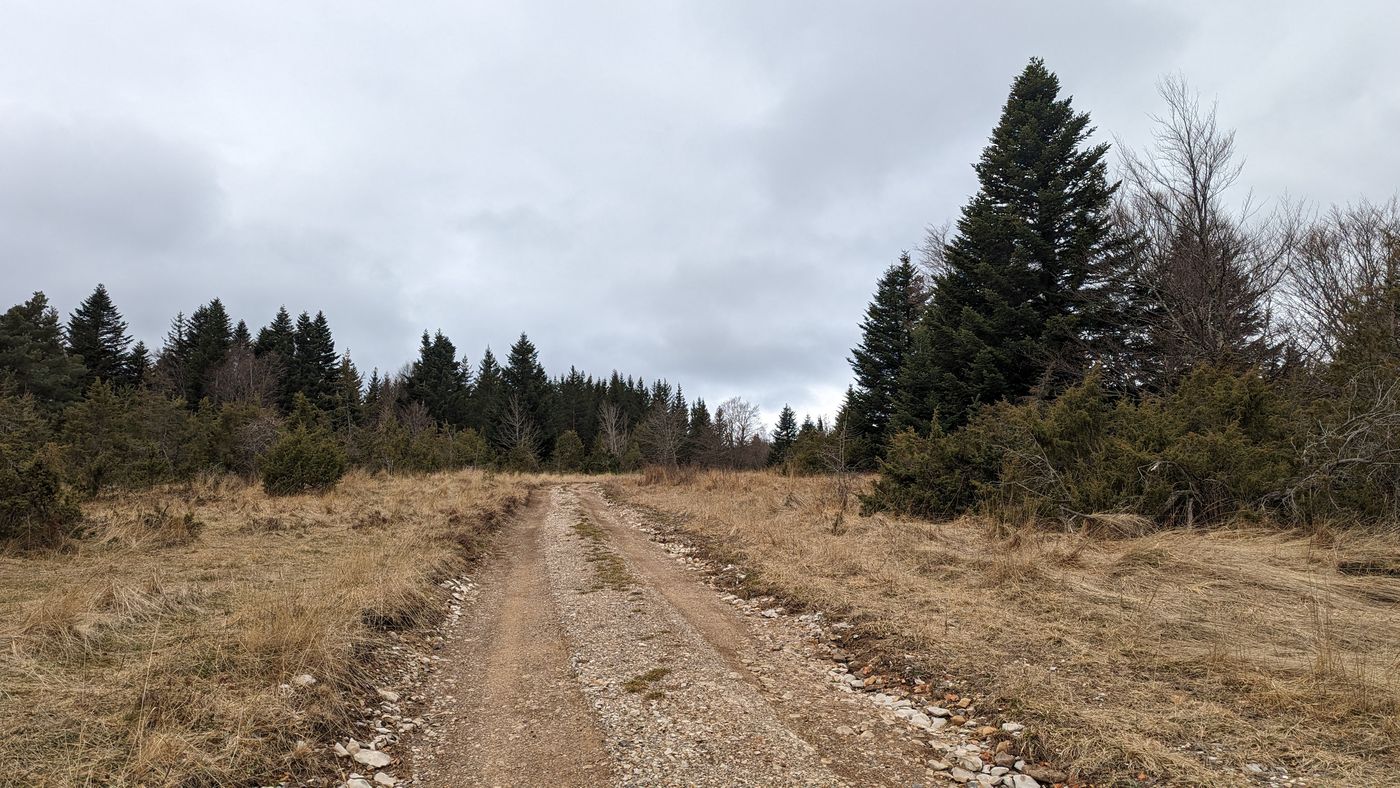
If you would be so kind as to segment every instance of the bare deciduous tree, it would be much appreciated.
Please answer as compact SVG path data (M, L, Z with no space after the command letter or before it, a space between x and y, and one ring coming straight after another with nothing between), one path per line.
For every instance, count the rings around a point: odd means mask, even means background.
M1285 289L1295 342L1314 360L1323 361L1335 357L1339 340L1345 334L1349 317L1363 301L1400 285L1400 203L1393 199L1387 203L1375 204L1364 201L1344 207L1336 207L1311 225L1301 236L1290 257Z
M687 436L685 412L667 403L661 403L654 406L638 427L637 437L647 463L673 468L678 464L679 455Z
M1238 180L1242 166L1236 157L1234 131L1219 127L1214 107L1204 109L1182 78L1163 80L1159 90L1167 105L1166 116L1158 117L1154 148L1144 153L1123 153L1124 181L1119 216L1138 245L1122 285L1139 299L1129 311L1129 318L1144 321L1147 345L1138 356L1143 376L1169 382L1197 363L1258 363L1269 360L1277 345L1271 310L1274 292L1284 273L1284 261L1293 237L1294 213L1281 209L1263 216L1248 198L1232 211L1225 192Z
M622 410L617 404L610 401L605 401L600 405L599 416L599 429L603 437L604 446L613 456L620 457L625 453L628 442L628 432L625 415Z
M538 458L539 442L539 431L517 393L513 393L507 398L501 417L497 432L497 439L505 455L514 455L534 460Z

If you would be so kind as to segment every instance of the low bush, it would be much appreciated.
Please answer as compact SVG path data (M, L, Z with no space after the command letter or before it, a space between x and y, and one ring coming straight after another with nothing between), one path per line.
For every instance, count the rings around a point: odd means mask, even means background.
M334 487L347 470L347 460L338 443L323 431L299 425L284 433L262 460L262 478L264 490L270 495L288 495L311 491L323 491Z

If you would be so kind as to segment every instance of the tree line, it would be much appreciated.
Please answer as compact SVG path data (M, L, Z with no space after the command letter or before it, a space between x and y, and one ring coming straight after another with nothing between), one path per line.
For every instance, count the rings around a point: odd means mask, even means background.
M106 488L176 481L211 472L260 477L270 492L293 492L332 485L349 466L384 472L427 471L476 466L524 471L619 472L646 464L760 468L774 455L755 406L735 396L711 410L702 398L689 403L680 386L663 379L648 382L616 372L597 378L572 368L564 375L547 374L530 339L522 333L501 362L488 347L472 365L442 331L423 333L417 358L397 372L363 374L347 352L339 352L324 312L292 314L284 307L255 332L242 320L235 322L219 298L175 317L156 351L128 334L128 323L101 283L64 319L41 291L0 315L0 532L42 531L71 520L75 510L64 490L93 495ZM801 431L787 410L785 426L795 444Z
M1080 525L1123 521L1122 513L1159 523L1204 523L1261 515L1297 522L1333 519L1394 520L1400 503L1400 209L1363 201L1319 214L1292 205L1256 206L1238 186L1242 168L1234 136L1178 77L1162 82L1163 112L1148 150L1121 152L1111 173L1107 143L1093 143L1090 117L1062 95L1059 79L1036 58L1014 81L998 122L975 168L979 187L953 226L932 229L917 261L907 253L881 275L850 359L855 377L835 426L849 441L849 462L880 472L866 507L942 518L973 510L1018 518L1055 518Z

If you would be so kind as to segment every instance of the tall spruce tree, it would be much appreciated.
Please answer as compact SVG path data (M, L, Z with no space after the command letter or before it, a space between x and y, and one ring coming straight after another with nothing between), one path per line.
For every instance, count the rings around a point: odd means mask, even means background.
M454 344L439 330L431 338L426 331L422 335L419 358L414 361L404 384L404 395L408 401L422 403L431 417L442 425L465 426L469 385L469 367L464 360L458 361Z
M213 372L225 359L232 346L233 328L229 316L220 299L216 298L192 312L185 330L180 378L181 391L187 403L193 406L208 394Z
M781 465L786 461L788 453L797 439L798 433L798 424L794 412L790 406L785 404L772 434L771 450L769 456L770 465Z
M547 456L553 451L553 436L547 433L553 422L551 410L551 388L547 374L539 362L537 349L523 332L512 346L502 373L503 392L506 409L515 409L511 416L526 418L539 436L536 451ZM499 421L496 425L498 442L505 443L506 439L502 432L503 425Z
M1059 79L1034 58L1013 84L999 122L976 167L980 191L962 211L955 238L947 248L944 268L935 279L930 306L916 331L914 351L901 375L898 425L926 428L936 412L944 426L961 425L977 405L1024 396L1045 380L1047 370L1074 366L1065 359L1076 354L1083 284L1114 242L1110 226L1111 198L1117 186L1108 184L1104 159L1108 144L1087 145L1093 131L1087 113L1075 113L1069 98L1059 98Z
M468 425L484 436L492 436L502 407L504 385L501 368L489 345L484 351L475 376L475 383L471 388L468 401Z
M867 467L884 454L899 396L899 376L913 351L915 328L925 309L927 294L924 284L908 253L903 253L898 262L885 270L878 283L875 294L861 323L862 337L860 345L853 349L849 361L855 374L855 384L846 403L847 417L854 449L852 463Z
M313 407L328 410L334 407L337 384L338 357L328 322L323 312L318 311L314 319L303 311L298 318L293 337L293 352L289 372L294 392L303 394Z
M289 413L297 386L292 373L295 350L295 327L292 319L285 306L281 306L270 324L261 328L253 345L255 355L269 360L273 363L277 377L276 400L280 408Z
M132 339L126 332L127 326L104 285L99 283L94 290L71 314L66 333L68 347L71 353L81 359L86 369L82 384L85 391L94 380L102 380L114 385L126 383L128 379L128 349Z

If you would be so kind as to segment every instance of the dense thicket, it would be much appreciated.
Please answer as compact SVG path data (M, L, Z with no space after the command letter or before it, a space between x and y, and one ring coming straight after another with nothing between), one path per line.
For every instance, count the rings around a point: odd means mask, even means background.
M1166 105L1152 149L1122 154L1122 183L1107 182L1104 145L1088 146L1089 116L1075 113L1042 63L1033 60L1017 81L977 170L982 188L963 211L954 240L934 249L933 287L896 386L898 405L880 457L880 475L865 506L939 518L974 510L1001 516L1086 524L1198 524L1261 516L1289 521L1395 521L1400 505L1400 208L1363 203L1306 220L1299 211L1264 212L1228 191L1241 175L1233 137L1177 78L1162 84ZM883 343L889 271L880 281L853 364L857 383L833 434L869 432L860 401L872 387L868 348Z

